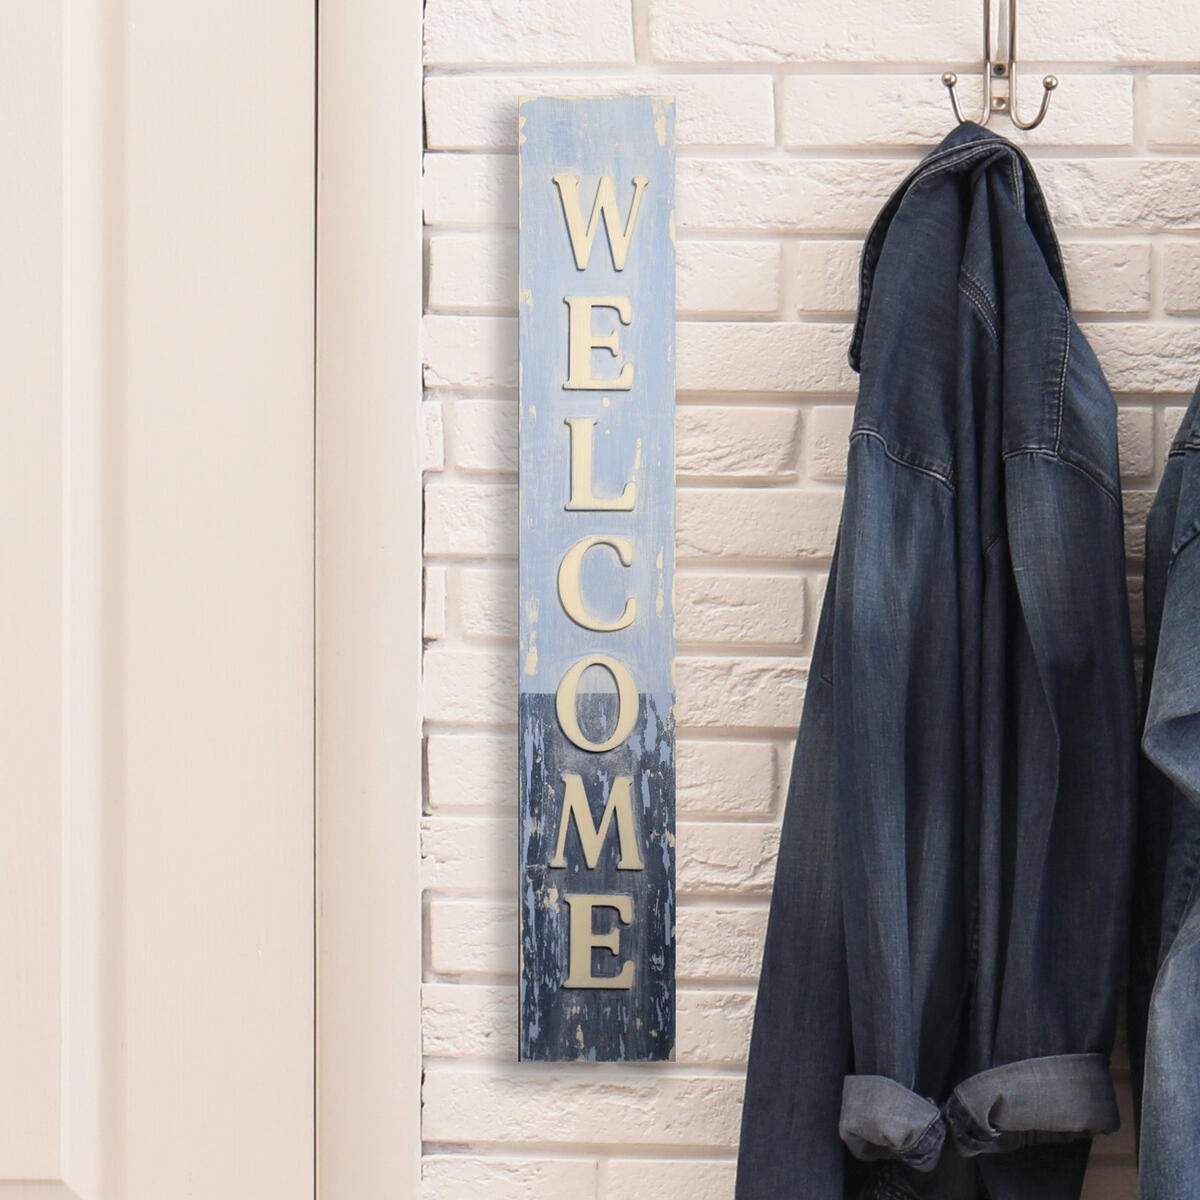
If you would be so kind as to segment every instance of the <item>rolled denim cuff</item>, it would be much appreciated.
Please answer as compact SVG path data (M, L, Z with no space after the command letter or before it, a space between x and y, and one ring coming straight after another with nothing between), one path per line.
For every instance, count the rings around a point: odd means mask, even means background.
M945 1134L945 1128L940 1108L928 1099L923 1098L889 1077L876 1075L849 1075L844 1079L839 1133L850 1152L859 1160L895 1159L919 1171L932 1171L939 1161Z
M1074 1140L1111 1132L1119 1127L1119 1116L1106 1055L1095 1053L1055 1055L1018 1061L978 1073L958 1085L945 1105L945 1117L960 1153L965 1156L1003 1152L1038 1143Z

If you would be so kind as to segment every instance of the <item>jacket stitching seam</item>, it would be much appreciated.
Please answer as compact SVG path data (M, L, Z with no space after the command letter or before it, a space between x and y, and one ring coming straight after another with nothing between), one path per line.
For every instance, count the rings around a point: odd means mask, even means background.
M1000 337L996 323L999 318L986 293L978 282L970 275L964 271L965 279L960 279L959 286L964 295L978 313L988 328L996 342L1000 343Z
M1200 524L1197 524L1177 546L1173 548L1170 554L1166 570L1170 571L1180 554L1192 544L1198 538L1200 538Z
M998 311L987 288L980 279L964 266L960 266L960 274L966 278L979 292L982 298L986 302L990 312L994 315L998 324L999 320Z
M886 456L893 461L920 473L926 475L940 483L953 494L956 490L952 479L946 475L926 466L917 463L901 456L893 451L886 439L874 429L861 428L852 431L850 440L852 441L859 437L871 437L880 443Z
M1061 449L1066 382L1071 340L1071 313L1064 303L1064 343L1058 389L1055 446L1055 454L1060 453Z
M1021 456L1034 456L1060 463L1064 466L1076 471L1088 479L1119 509L1120 505L1119 499L1099 476L1084 466L1063 456L1057 451L1051 451L1043 447L1019 447L1005 452L1002 456L1004 461Z

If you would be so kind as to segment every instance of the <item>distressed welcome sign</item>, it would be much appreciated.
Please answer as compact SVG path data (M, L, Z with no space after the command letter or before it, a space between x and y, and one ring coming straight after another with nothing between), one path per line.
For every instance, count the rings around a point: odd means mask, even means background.
M674 103L659 97L565 98L522 99L519 111L519 678L520 1056L527 1060L658 1060L674 1058L675 993L673 565L674 561Z

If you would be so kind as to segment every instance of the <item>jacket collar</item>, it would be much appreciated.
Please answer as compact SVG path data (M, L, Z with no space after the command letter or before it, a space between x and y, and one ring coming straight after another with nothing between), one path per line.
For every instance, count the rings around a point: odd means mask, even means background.
M1069 296L1061 252L1041 190L1029 160L1022 150L1010 141L971 120L956 125L943 139L910 173L894 191L872 224L864 244L860 266L860 283L856 318L848 356L851 367L857 372L861 369L862 344L875 271L889 227L901 204L919 183L947 173L960 174L986 167L1009 171L1016 203L1039 243L1051 274L1069 308Z

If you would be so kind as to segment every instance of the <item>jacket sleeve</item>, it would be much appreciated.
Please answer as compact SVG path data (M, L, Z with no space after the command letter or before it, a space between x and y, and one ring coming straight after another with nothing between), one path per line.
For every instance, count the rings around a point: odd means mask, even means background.
M959 527L954 481L928 463L915 461L870 428L858 428L853 436L840 543L841 568L834 622L836 790L853 1062L841 1088L840 1135L856 1160L892 1159L923 1172L937 1167L945 1131L938 1101L949 1081L963 1012L967 908L963 871L963 697L972 690L971 667L961 653L961 625L972 617L960 607Z
M838 564L835 552L825 595L801 721L794 749L759 982L744 1097L736 1187L736 1200L778 1200L782 1196L841 1197L844 1193L844 1149L836 1133L842 1083L850 1054L832 753L833 686L828 680L830 614L836 604Z
M957 1086L946 1111L962 1153L984 1155L985 1180L996 1197L1023 1195L1016 1178L1033 1167L1033 1145L1074 1141L1075 1147L1045 1151L1075 1165L1064 1173L1063 1195L1076 1194L1089 1138L1120 1124L1108 1067L1128 925L1136 795L1136 704L1116 448L1115 405L1092 352L1071 322L1060 403L1058 447L1013 449L1005 457L1006 527L1015 597L1005 620L1007 703L1002 722L1021 752L996 773L1002 781L984 818L1003 852L983 882L983 978L987 980L977 1012L980 1071Z

